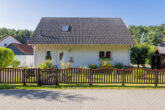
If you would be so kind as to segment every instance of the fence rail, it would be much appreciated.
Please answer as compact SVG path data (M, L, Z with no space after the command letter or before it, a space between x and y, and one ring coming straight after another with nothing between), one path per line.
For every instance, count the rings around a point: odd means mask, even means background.
M52 85L56 84L57 85L60 83L90 83L88 84L97 83L122 83L123 86L125 83L140 84L155 84L156 87L158 83L159 84L165 84L165 70L154 70L142 68L122 69L114 69L110 68L98 69L83 69L79 68L59 69L23 69L7 68L4 68L0 69L0 83L23 83L24 85L27 83L38 83L38 85Z

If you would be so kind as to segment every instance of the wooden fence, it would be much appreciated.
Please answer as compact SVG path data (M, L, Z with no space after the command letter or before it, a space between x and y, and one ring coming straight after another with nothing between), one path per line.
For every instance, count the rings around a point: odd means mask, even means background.
M88 84L97 83L108 83L106 84L115 83L121 83L123 86L125 83L140 84L155 84L156 87L158 83L159 84L165 84L165 70L154 70L142 68L122 69L113 69L109 68L99 69L83 69L79 68L59 69L23 69L7 68L3 68L1 69L0 70L0 83L23 83L24 85L27 83L38 83L38 85L57 85L60 83L90 83Z

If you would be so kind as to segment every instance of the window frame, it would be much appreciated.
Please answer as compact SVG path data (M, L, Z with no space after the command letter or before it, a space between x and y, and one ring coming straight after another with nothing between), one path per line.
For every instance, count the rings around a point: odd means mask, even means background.
M99 51L99 57L100 59L105 58L107 58L111 59L111 51ZM100 54L103 53L103 55ZM108 54L110 55L107 55Z
M51 60L52 59L51 55L51 51L46 51L46 55L45 59L47 60Z
M100 59L105 57L105 52L103 51L99 51L99 57ZM103 54L103 55L100 54L104 53ZM103 56L103 57L102 58L102 56Z

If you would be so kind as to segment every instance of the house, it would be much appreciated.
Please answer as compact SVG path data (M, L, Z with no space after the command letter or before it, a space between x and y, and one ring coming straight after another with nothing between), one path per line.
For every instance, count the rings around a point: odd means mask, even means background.
M10 36L7 36L1 39L0 42L0 47L7 47L8 45L12 43L16 43L21 44L18 40L13 37L14 36L8 35Z
M99 66L102 61L110 62L112 64L119 62L123 63L125 65L130 65L130 49L135 42L134 41L126 26L121 18L79 18L47 17L43 17L40 21L31 38L28 43L34 47L34 59L35 67L39 67L40 64L47 59L51 59L56 66L61 69L61 62L65 63L70 62L71 67L78 67L83 66L81 67L87 66L90 64L95 64Z
M153 70L154 69L165 69L165 44L162 44L158 46L156 50L154 55L152 57L152 64L151 62L152 66L151 64Z
M8 45L7 48L9 48L14 52L15 56L14 58L20 61L20 66L28 66L33 67L34 66L34 62L33 49L31 46L23 44L16 43L12 43Z

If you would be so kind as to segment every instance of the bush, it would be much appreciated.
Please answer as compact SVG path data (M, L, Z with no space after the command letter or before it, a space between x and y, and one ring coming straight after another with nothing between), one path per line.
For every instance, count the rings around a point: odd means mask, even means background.
M70 62L65 63L64 61L61 61L61 67L62 69L69 68L70 68Z
M149 46L147 44L143 43L144 44L139 44L135 45L132 49L131 47L131 63L133 64L137 64L139 68L140 63L141 65L145 65L146 61L145 63L147 57L148 57L149 50Z
M70 63L68 61L66 64L66 68L70 68Z
M61 61L61 69L65 69L65 62Z
M89 68L92 69L96 69L97 67L97 65L95 64L89 64Z
M46 61L40 64L40 68L43 69L50 69L54 68L53 63L51 60L46 60Z
M126 65L122 68L127 69L133 68L135 67L130 65Z
M112 63L108 63L103 61L100 66L100 68L108 68L109 67L110 68L114 66L110 64Z
M123 69L124 67L123 63L117 62L119 63L117 63L113 66L118 69Z
M12 62L14 58L14 53L11 49L0 47L0 68L9 67L7 66L11 65Z
M11 65L13 68L17 68L20 64L20 61L16 59L14 59Z

